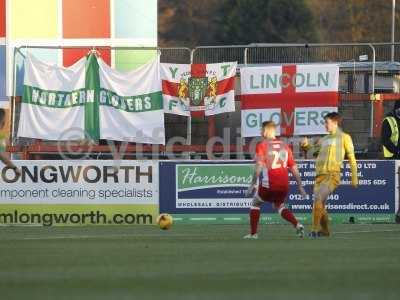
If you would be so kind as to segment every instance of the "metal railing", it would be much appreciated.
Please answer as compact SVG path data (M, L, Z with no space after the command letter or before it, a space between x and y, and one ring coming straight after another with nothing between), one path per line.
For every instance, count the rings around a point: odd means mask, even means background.
M376 67L378 62L384 61L400 69L400 43L370 43L318 44L314 43L306 44L280 44L256 43L258 44L240 45L210 46L200 46L193 49L182 47L161 48L157 47L117 47L99 46L94 49L103 49L132 51L132 56L136 51L147 50L159 51L161 63L181 63L185 64L192 63L216 63L226 61L237 61L239 65L254 65L314 63L335 63L351 65L340 70L341 80L346 82L340 92L347 93L367 93L374 94L375 88ZM13 95L17 95L16 88L21 85L21 77L24 49L53 49L58 50L71 48L92 49L93 46L28 46L16 47L14 53ZM12 101L13 113L12 131L13 143L15 139L17 124L16 115L18 109L13 96ZM188 117L186 132L187 144L191 146L191 119ZM370 100L370 136L372 133L374 109ZM363 63L363 70L359 71L355 68ZM174 123L174 116L170 116L169 121ZM394 61L391 61L393 47ZM367 74L366 80L363 74Z
M153 51L160 54L160 62L165 63L176 63L189 64L191 61L191 49L184 47L168 47L164 48L156 47L131 47L125 46L121 47L105 46L48 46L28 45L25 45L14 48L13 63L13 77L12 88L11 107L12 111L11 134L11 145L15 145L16 143L21 141L25 144L29 144L33 141L30 139L25 138L17 140L18 117L20 112L20 108L16 101L16 96L21 96L22 91L17 91L17 87L22 87L23 83L23 67L26 51L33 49L39 50L44 49L57 51L65 49L86 49L89 51L94 49L99 51L104 50L116 51L121 50L127 52L124 54L134 56L139 51ZM188 124L186 137L190 142L191 129ZM175 116L171 116L172 120Z
M191 54L193 63L203 64L208 63L215 63L232 61L236 61L240 64L245 64L245 50L248 45L227 45L223 46L200 46L193 49Z

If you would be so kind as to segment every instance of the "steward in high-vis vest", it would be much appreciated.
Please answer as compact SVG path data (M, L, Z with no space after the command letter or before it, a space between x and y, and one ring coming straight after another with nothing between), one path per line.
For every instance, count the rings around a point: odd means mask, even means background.
M400 159L400 151L399 140L400 136L399 132L400 124L400 101L396 101L392 112L386 116L382 123L381 142L382 142L384 158L387 159ZM400 207L396 214L395 219L396 223L400 224Z
M382 125L381 137L381 141L383 148L383 154L385 159L400 159L400 147L399 143L400 133L399 128L400 130L400 101L396 101L394 107L393 111L384 118Z

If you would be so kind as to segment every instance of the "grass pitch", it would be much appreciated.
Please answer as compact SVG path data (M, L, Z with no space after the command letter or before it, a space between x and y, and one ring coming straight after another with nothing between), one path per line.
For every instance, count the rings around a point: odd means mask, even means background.
M400 225L339 225L332 227L335 233L331 238L314 240L297 238L290 226L260 226L260 240L242 240L242 236L248 232L248 226L236 225L178 225L167 231L161 231L156 226L90 227L0 227L0 298L9 300L16 299L230 299L371 299L400 299Z

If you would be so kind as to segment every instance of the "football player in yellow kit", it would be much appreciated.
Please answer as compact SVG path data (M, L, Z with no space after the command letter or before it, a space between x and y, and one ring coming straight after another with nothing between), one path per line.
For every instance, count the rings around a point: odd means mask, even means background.
M326 209L326 202L329 195L336 189L340 182L340 172L342 163L346 155L350 163L352 178L352 187L358 187L357 165L354 153L354 149L352 140L349 134L344 133L339 126L341 119L340 115L336 112L331 112L324 117L325 123L325 127L328 133L327 135L320 139L315 147L318 153L315 164L316 166L316 175L314 189L314 199L312 215L312 230L309 237L330 236L328 213ZM301 144L302 148L307 149L311 148L306 137Z

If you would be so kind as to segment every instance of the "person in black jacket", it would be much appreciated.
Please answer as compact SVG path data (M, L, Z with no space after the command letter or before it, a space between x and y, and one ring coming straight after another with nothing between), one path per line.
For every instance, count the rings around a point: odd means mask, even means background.
M383 151L385 159L400 159L400 147L399 143L400 135L399 131L400 125L400 101L396 101L392 112L385 117L382 124L381 140L383 148ZM400 208L396 215L395 219L396 223L400 223Z
M384 159L400 159L400 146L399 144L400 134L399 130L400 126L400 101L396 101L392 112L387 115L384 119L382 125L381 137L381 141L383 148Z

